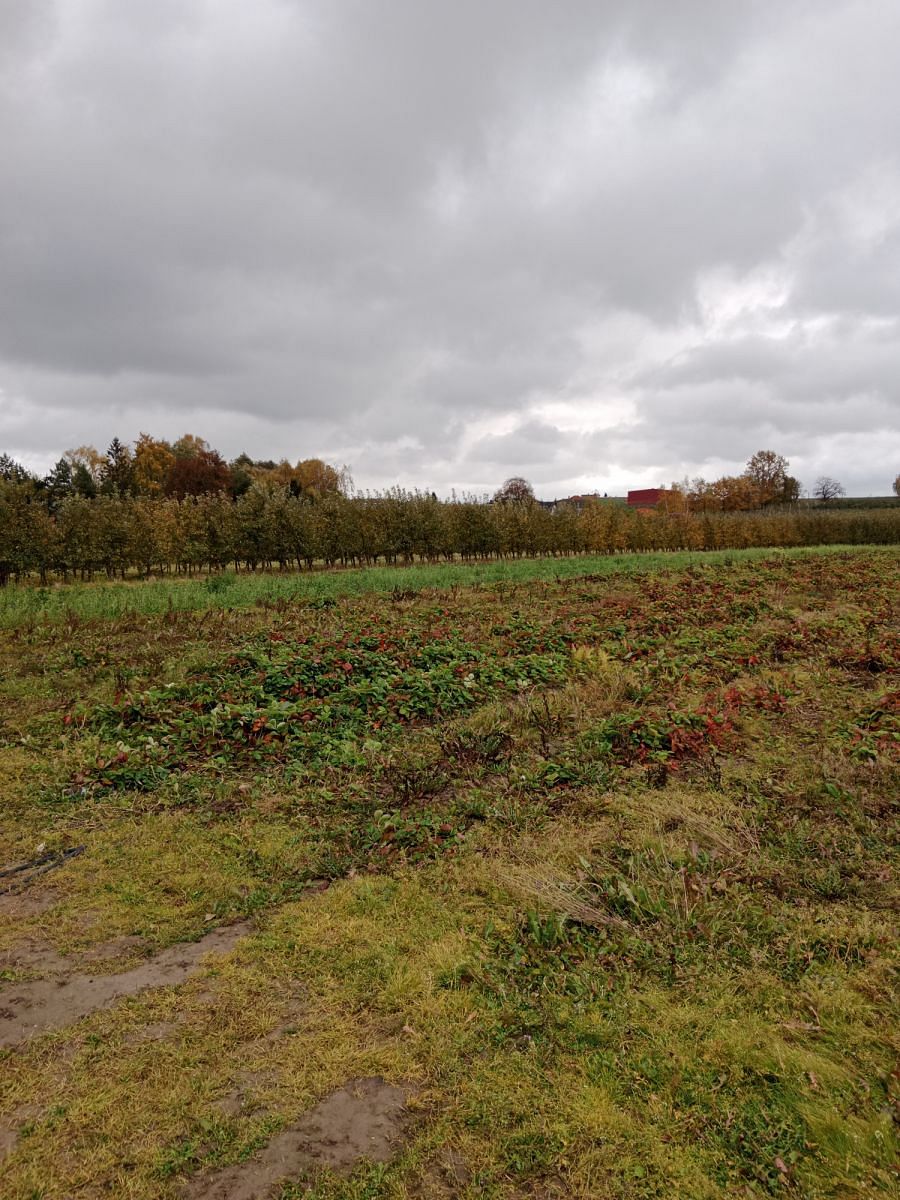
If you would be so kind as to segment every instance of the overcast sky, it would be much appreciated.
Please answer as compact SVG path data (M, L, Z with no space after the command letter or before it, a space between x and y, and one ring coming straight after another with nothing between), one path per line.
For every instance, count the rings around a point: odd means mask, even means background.
M0 0L0 448L42 470L71 445L196 432L230 457L320 457L349 467L358 486L418 485L439 491L494 489L508 474L526 474L541 496L636 487L737 470L760 447L783 452L805 485L828 472L855 494L887 494L900 466L900 6L893 0L144 0Z

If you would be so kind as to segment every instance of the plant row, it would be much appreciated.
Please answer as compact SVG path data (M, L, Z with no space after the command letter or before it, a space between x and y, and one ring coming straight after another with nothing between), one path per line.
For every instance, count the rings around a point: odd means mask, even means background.
M256 483L238 500L221 493L182 499L110 496L68 497L51 513L25 484L0 483L0 584L39 575L39 579L181 573L234 567L239 570L310 568L317 564L350 565L563 554L726 549L759 546L794 546L836 544L895 544L900 542L900 513L889 509L838 511L771 508L749 513L709 513L636 510L600 500L549 508L536 503L508 504L467 499L444 502L429 494L394 491L380 496L350 497L336 494L314 501L293 494L288 487Z

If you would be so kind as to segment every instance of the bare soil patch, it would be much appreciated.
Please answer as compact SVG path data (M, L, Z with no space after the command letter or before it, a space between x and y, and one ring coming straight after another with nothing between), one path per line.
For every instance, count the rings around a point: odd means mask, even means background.
M199 941L171 947L129 971L103 976L76 974L66 978L56 977L14 984L0 992L0 1046L13 1045L44 1031L68 1025L97 1010L108 1006L118 999L149 989L182 983L200 969L204 957L211 953L224 953L232 949L238 940L250 932L250 923L243 922L212 931Z
M415 1090L410 1085L391 1085L379 1076L354 1080L326 1097L291 1128L277 1135L260 1154L250 1161L189 1181L182 1193L186 1200L264 1200L273 1195L278 1184L322 1168L327 1168L339 1174L347 1174L363 1159L374 1162L388 1162L396 1151L410 1120L407 1105Z
M20 892L6 891L0 892L0 916L13 920L17 920L43 914L58 903L60 898L57 892L50 890L29 890Z
M148 947L145 939L137 935L123 935L106 942L97 944L91 947L83 953L82 957L85 962L93 963L102 962L135 955Z
M473 1177L462 1153L452 1148L446 1148L428 1168L418 1184L409 1193L416 1200L448 1200L461 1194Z
M61 954L51 946L37 938L25 938L0 953L0 970L33 973L40 976L57 975L71 970L71 961Z

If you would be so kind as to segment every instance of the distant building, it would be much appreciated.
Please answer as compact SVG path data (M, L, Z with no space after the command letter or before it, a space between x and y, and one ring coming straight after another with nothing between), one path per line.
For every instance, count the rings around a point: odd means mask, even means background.
M658 506L663 496L665 489L659 488L653 488L649 489L630 490L627 495L627 505L630 507L641 508L654 508Z
M600 500L597 493L592 494L578 495L571 496L560 502L574 508L578 511L582 511L587 504Z
M547 510L554 511L562 507L570 507L580 512L584 509L586 505L601 499L597 493L592 494L576 495L560 499L548 500L539 500L538 504Z

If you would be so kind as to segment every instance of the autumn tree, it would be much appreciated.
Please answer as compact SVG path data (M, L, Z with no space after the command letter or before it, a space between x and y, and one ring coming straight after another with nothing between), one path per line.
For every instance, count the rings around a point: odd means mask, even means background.
M176 458L190 458L204 451L211 449L205 439L187 433L183 435L172 444L172 450Z
M500 504L529 505L534 502L535 498L532 486L528 481L521 477L510 477L504 483L495 493L492 499L493 503Z
M94 517L94 501L76 492L62 502L56 518L60 549L59 554L63 569L80 573L82 579L89 579L99 560L99 530Z
M254 465L253 461L246 453L242 453L229 464L231 475L231 487L232 495L236 498L243 496L250 488L254 481L253 469Z
M703 512L711 510L714 506L710 490L710 484L704 479L699 476L690 481L685 480L684 489L689 510L693 512Z
M175 452L168 441L156 439L145 433L141 433L134 446L133 458L135 486L140 494L153 497L164 494L169 473L175 461Z
M780 502L787 504L795 504L800 500L801 490L801 482L795 477L787 475L784 481Z
M900 474L898 474L895 479L893 485L893 490L896 496L900 497Z
M329 495L336 495L345 491L345 481L340 471L317 457L298 461L295 470L295 475L302 494L311 499L319 499Z
M760 503L765 504L782 501L787 491L788 471L789 464L787 459L771 450L760 450L753 455L748 462L744 474L758 489Z
M250 465L249 469L253 477L287 487L293 495L309 500L319 500L327 496L342 494L348 490L346 470L342 472L318 458L300 460L293 466L286 458L275 464L268 462L260 462Z
M30 475L11 471L8 455L0 459L0 512L0 585L5 584L11 576L20 578L37 571L43 583L56 558L56 527L52 517L36 495L35 482Z
M674 481L669 488L660 489L659 510L667 514L682 514L687 512L690 508L688 491L689 486L686 482L682 484Z
M79 482L84 486L92 485L94 493L100 484L106 459L93 445L84 445L79 447L65 451L63 457L70 462L73 472L73 479L76 483L77 491ZM85 490L80 494L88 494Z
M709 485L708 494L712 501L711 508L726 512L749 511L759 508L765 501L760 485L747 473L739 476L726 476L714 481Z
M170 466L165 485L166 494L181 499L186 497L230 490L231 476L228 465L217 451L207 448L203 448L190 455L176 454Z

